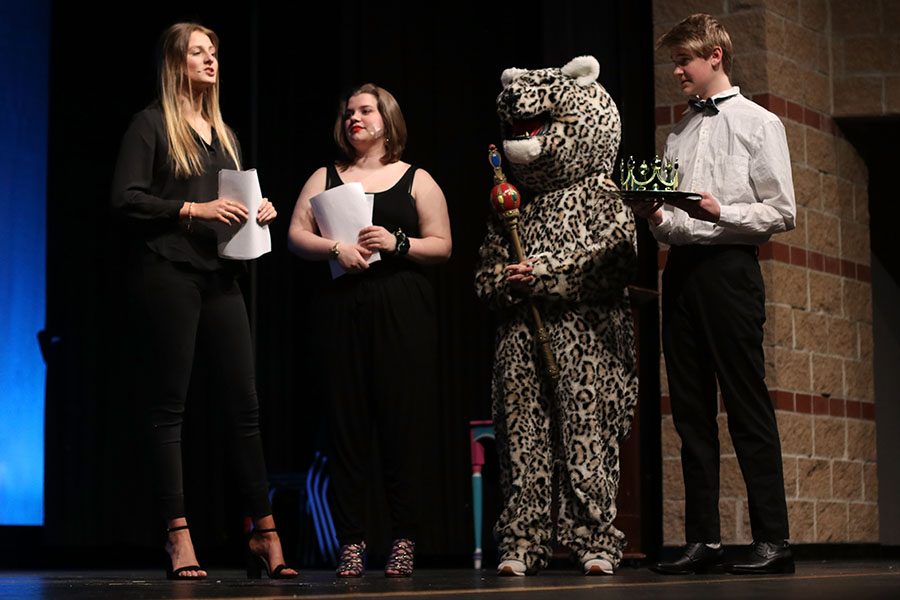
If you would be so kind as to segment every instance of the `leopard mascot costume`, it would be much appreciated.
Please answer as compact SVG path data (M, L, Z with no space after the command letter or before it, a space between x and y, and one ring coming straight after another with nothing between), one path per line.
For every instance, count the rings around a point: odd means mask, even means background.
M506 69L501 78L503 89L497 99L497 110L504 129L504 150L512 172L531 201L523 205L519 225L523 251L532 261L534 279L525 293L506 281L506 268L511 262L510 243L501 223L493 218L481 248L475 290L501 317L496 339L492 387L492 406L505 504L494 531L500 553L500 573L520 575L546 567L550 558L552 483L555 471L559 498L557 539L574 553L588 574L611 573L621 560L625 537L613 524L619 479L619 440L628 434L638 394L631 313L627 287L636 265L636 236L633 216L614 192L617 188L609 179L620 141L620 118L614 102L597 80L599 65L593 56L580 56L563 67L532 70ZM526 295L542 314L561 373L556 383L543 376Z

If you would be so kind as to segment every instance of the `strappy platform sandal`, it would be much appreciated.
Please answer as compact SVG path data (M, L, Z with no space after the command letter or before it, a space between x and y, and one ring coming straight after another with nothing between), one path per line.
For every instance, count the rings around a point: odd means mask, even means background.
M395 539L384 571L386 577L393 578L400 578L409 577L413 574L414 562L415 542L406 538Z
M353 544L345 544L341 548L339 563L336 569L336 576L340 578L357 578L362 576L365 571L364 562L366 547L364 542Z

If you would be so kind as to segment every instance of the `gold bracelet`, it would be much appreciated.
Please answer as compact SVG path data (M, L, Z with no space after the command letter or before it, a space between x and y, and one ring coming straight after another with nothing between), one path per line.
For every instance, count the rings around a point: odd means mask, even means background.
M190 231L192 230L192 210L194 203L195 202L190 202L189 205L187 230Z
M340 250L339 246L340 242L336 241L330 250L331 257L336 259L340 254Z

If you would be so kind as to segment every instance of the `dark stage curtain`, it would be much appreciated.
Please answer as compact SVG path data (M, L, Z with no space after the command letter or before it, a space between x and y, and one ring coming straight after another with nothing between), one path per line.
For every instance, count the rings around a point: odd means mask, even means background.
M135 405L128 375L127 299L123 287L125 268L123 236L107 208L109 184L119 142L132 114L153 100L155 88L154 44L161 30L176 20L193 19L211 27L221 36L222 112L243 143L246 167L258 168L264 195L274 202L281 216L272 228L273 252L256 261L243 283L255 336L263 433L269 470L274 474L304 471L323 442L317 377L309 366L318 342L310 338L309 298L328 277L325 265L305 263L286 250L286 231L295 200L308 175L335 156L331 133L338 97L347 88L370 80L391 90L402 106L410 133L405 160L429 170L446 194L455 242L451 261L430 271L437 294L440 329L439 397L422 400L430 409L421 426L429 445L415 450L425 465L423 521L419 549L423 556L466 556L472 549L468 420L490 418L489 385L493 345L492 317L475 298L471 276L488 214L487 194L492 182L485 149L500 139L494 105L503 68L561 66L577 55L593 54L601 63L600 79L617 101L624 123L624 152L646 157L654 147L650 2L523 2L493 4L437 2L420 12L405 4L327 3L317 8L317 18L283 3L262 3L186 12L181 4L161 2L135 9L113 8L102 24L80 6L57 1L53 13L48 201L48 331L61 339L48 359L47 417L46 541L57 546L130 545L137 547L162 545L162 527L153 517L140 434L141 407ZM197 364L185 434L188 511L198 546L220 546L239 537L241 511L230 483L214 400L205 396L206 369ZM496 466L487 465L486 542L496 510ZM380 521L378 495L373 492L373 520ZM375 537L387 535L376 523Z

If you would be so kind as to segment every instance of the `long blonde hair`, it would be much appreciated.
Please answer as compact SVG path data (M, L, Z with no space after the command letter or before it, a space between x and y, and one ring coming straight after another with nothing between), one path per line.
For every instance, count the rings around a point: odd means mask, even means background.
M203 156L206 150L202 148L183 114L180 97L184 95L193 99L191 83L186 71L188 45L191 33L198 31L208 36L218 50L219 40L213 31L197 23L183 22L174 24L163 33L160 42L159 79L159 100L162 110L168 140L170 160L174 163L176 177L184 178L203 174ZM202 93L201 104L201 114L218 133L219 140L225 151L233 160L237 168L241 168L233 132L225 124L222 118L219 105L219 82L218 77L215 83Z

